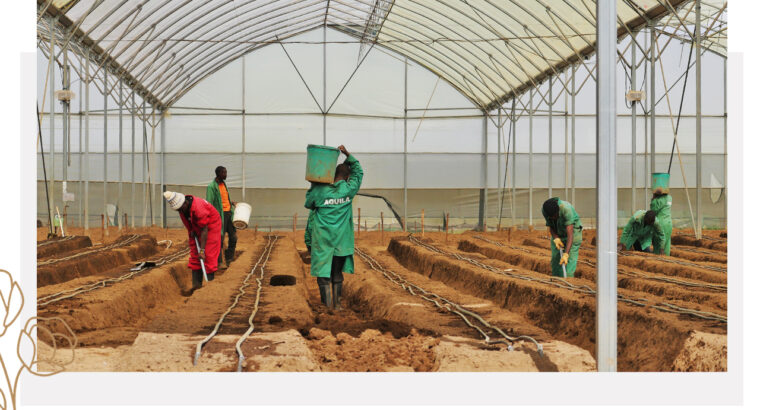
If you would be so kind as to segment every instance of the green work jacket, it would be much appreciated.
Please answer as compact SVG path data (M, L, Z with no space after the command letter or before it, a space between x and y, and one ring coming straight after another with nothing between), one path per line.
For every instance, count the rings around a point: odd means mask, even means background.
M655 222L651 225L644 225L644 218L646 211L640 210L635 212L623 230L620 241L627 249L631 249L635 242L638 240L642 249L646 249L650 246L654 246L655 250L661 248L665 240L665 234L659 219L655 217Z
M547 226L554 229L563 242L567 242L567 236L566 227L569 225L574 225L574 236L583 229L578 215L573 206L569 202L560 200L557 197L559 208L559 217L555 220L548 219L542 208L542 215L544 216Z
M669 195L663 195L652 199L650 205L650 209L656 212L658 220L664 225L672 224L671 210L672 202L672 197Z
M353 199L359 190L363 176L363 170L359 163L352 155L345 160L352 170L347 182L342 180L332 184L325 184L313 183L306 195L305 207L311 210L304 239L311 247L311 276L322 277L330 277L332 260L333 256L348 256L342 271L348 273L353 273L354 234L353 227L352 204Z
M222 220L222 233L225 232L225 220L222 207L222 203L221 194L219 189L219 185L215 178L207 185L206 194L206 199L209 203L213 205L219 213ZM234 213L234 207L232 204L231 198L227 198L230 200L230 211ZM227 189L228 197L229 195L229 189L223 181Z

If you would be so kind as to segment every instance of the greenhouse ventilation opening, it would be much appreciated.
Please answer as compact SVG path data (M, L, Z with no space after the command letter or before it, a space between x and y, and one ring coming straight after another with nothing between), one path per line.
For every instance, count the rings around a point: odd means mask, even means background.
M621 0L617 2L513 0L407 0L207 1L203 2L38 0L38 98L46 147L39 146L38 175L48 172L50 204L37 203L40 217L61 205L70 222L88 228L112 205L127 214L130 226L181 224L161 203L160 188L202 195L216 165L227 165L231 194L253 204L253 216L262 226L289 227L294 214L305 225L303 168L306 144L347 145L362 158L366 171L363 193L382 196L395 205L408 227L426 211L429 223L440 225L447 212L455 229L540 225L541 215L533 214L547 196L562 196L576 205L585 226L616 228L635 210L646 208L651 173L666 171L671 147L675 144L677 164L671 173L671 194L680 205L673 215L675 226L701 228L725 226L727 208L725 71L727 2L700 0ZM596 54L598 29L605 11L613 13L614 61ZM608 74L611 80L606 108L619 107L605 123L597 123L596 92ZM616 134L608 164L617 170L603 173L588 165L603 155L596 141ZM356 200L371 225L384 206L379 200L365 206ZM723 195L714 203L701 181L710 179L710 188L723 188ZM628 101L623 90L644 91L644 98ZM705 68L724 74L722 79L700 77ZM614 207L602 216L604 203ZM694 59L684 60L693 46ZM40 179L37 192L47 190ZM593 198L620 199L606 202Z

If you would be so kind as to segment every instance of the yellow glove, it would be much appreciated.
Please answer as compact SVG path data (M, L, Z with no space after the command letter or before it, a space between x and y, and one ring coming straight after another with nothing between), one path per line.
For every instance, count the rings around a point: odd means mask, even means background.
M561 258L560 260L560 264L563 265L567 265L569 260L569 255L568 253L564 253Z
M560 238L554 238L553 241L555 245L555 246L558 250L564 248L564 246Z

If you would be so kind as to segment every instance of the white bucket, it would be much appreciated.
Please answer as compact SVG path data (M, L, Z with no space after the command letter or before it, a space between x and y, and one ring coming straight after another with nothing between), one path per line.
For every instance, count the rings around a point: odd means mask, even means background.
M248 203L238 202L235 206L233 217L233 224L236 229L246 229L248 226L248 222L251 214L252 208Z

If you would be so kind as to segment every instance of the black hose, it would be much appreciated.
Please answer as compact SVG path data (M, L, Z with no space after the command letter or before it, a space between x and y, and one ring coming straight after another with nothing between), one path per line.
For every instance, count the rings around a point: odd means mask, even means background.
M40 150L42 159L44 180L45 182L45 190L47 201L49 224L50 236L54 235L53 230L50 202L49 196L48 183L46 175L46 168L44 154L44 149L41 132L41 127L39 107L40 106L36 105L37 118L38 126L38 133L40 144Z
M357 195L362 196L382 199L387 205L402 228L404 227L404 225L400 216L396 211L388 199L380 195L364 193L359 192Z
M692 39L687 65L685 78L684 80L681 98L675 131L674 139L672 147L671 152L668 169L668 174L670 174L672 165L673 159L677 138L678 133L685 94L691 62L692 57L694 48L694 42ZM696 36L696 30L693 35ZM654 146L652 150L654 153ZM701 81L698 78L697 81Z

